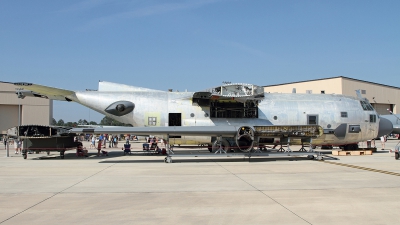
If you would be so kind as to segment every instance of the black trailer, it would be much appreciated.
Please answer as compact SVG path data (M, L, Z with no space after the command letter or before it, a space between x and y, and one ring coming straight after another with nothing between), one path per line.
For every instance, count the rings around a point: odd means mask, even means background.
M63 159L65 151L75 149L77 148L78 142L74 142L74 137L75 135L68 132L70 128L55 126L31 125L22 125L8 129L8 136L12 137L17 139L17 145L19 141L22 149L22 156L26 160L28 151L38 152L45 151L48 155L52 151L56 151L60 152L60 158Z

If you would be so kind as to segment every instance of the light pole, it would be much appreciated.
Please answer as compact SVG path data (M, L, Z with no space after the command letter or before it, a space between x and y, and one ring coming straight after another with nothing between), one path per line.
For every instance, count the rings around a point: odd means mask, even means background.
M19 110L18 115L18 128L21 124L21 108L20 99L24 99L26 97L22 94L21 90L23 90L23 88L16 88L18 100L18 112Z
M21 90L23 90L23 88L16 88L18 100L18 122L17 137L17 149L21 151L20 153L22 154L22 150L18 148L22 143L20 145L19 141L20 143L20 139L19 135L20 133L21 119L21 108L20 99L24 99L25 97L26 96L22 94Z

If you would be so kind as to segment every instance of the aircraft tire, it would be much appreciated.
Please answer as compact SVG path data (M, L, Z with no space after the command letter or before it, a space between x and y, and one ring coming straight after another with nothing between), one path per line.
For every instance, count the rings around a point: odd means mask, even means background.
M395 152L395 159L398 160L399 158L399 152Z
M312 155L308 155L307 158L311 160L313 160L315 157Z

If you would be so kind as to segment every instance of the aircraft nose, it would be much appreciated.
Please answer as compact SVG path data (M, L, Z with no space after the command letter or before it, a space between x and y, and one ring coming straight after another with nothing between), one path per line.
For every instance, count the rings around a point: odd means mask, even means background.
M393 125L391 121L385 118L380 117L379 127L378 136L376 137L382 137L380 136L386 135L392 132L393 128Z

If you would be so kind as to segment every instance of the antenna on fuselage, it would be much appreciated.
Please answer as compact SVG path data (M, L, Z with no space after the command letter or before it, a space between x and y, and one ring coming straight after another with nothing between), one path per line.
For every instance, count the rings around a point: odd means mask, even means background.
M357 97L361 99L363 99L363 97L361 93L361 90L359 89L354 91L356 91L356 93Z
M396 114L392 114L394 113L389 109L386 110L389 111L390 114L394 116L399 120L400 120L400 119Z

